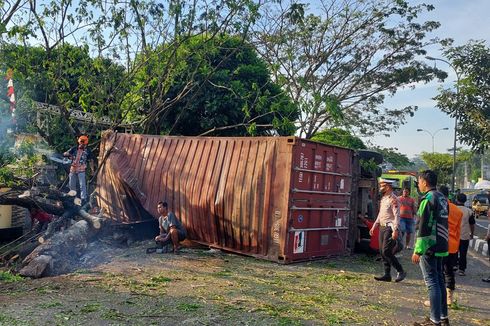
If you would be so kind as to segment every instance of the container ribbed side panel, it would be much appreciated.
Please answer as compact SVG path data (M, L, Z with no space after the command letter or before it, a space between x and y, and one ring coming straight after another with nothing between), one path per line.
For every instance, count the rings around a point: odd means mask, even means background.
M209 244L216 247L277 260L284 252L280 233L285 231L288 212L290 165L292 154L292 138L281 137L261 138L244 137L232 138L185 137L167 137L105 133L101 147L101 158L110 152L100 171L97 187L99 204L110 218L121 223L138 223L145 217L130 207L137 201L153 216L157 216L156 205L159 201L167 201L171 210L180 218L187 229L190 239Z

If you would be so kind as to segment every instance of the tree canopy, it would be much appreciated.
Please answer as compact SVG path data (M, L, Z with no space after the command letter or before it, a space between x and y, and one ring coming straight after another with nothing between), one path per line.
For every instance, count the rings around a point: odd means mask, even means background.
M436 77L446 77L445 73L418 60L419 56L425 54L424 46L436 43L437 39L428 39L425 35L439 27L439 23L432 21L419 22L417 18L423 13L432 10L432 6L423 4L412 6L406 1L377 0L357 1L333 1L321 0L316 8L306 3L277 1L264 10L260 22L254 28L253 38L258 50L271 67L275 79L299 105L301 114L298 122L301 136L310 138L321 129L340 125L357 129L363 136L376 132L392 130L405 121L406 116L412 116L417 107L393 108L382 108L385 96L395 93L399 88L418 82L427 82Z
M54 148L60 150L73 143L75 135L89 129L72 122L69 116L69 110L75 109L92 113L96 116L107 116L115 121L122 120L119 107L128 89L128 85L124 68L108 59L91 57L87 46L78 47L68 44L58 46L48 52L44 48L37 46L5 45L0 47L0 67L4 68L8 67L13 69L17 101L23 100L24 106L18 105L18 129L26 131L39 131ZM36 111L34 107L29 106L30 100L58 106L60 110L60 114L49 119L47 124L41 129L36 125Z
M202 34L185 40L176 55L179 65L173 73L172 80L164 94L157 91L161 86L157 84L148 86L142 91L139 85L145 85L144 80L150 78L145 70L138 73L132 98L141 97L141 101L147 108L151 100L155 103L164 103L166 99L180 99L174 103L160 106L160 109L148 108L145 123L149 132L182 135L260 135L277 133L281 135L292 135L295 130L294 122L298 115L296 106L278 86L271 82L270 75L266 65L257 55L255 49L242 39L238 37L223 36L211 38ZM147 52L147 57L154 61L150 63L152 72L157 74L165 69L168 57L151 55ZM185 96L179 98L182 90L186 90ZM164 53L164 50L156 49L156 52Z
M441 110L458 119L458 139L462 142L470 146L475 150L482 150L490 145L490 49L485 45L483 41L472 41L464 45L455 47L448 47L444 52L444 56L448 59L450 64L456 72L458 78L455 87L449 88L441 89L439 95L435 97L438 106Z
M312 138L312 140L328 144L344 147L352 149L365 149L367 148L361 139L353 135L348 131L338 128L334 128L330 129L326 129L316 133Z

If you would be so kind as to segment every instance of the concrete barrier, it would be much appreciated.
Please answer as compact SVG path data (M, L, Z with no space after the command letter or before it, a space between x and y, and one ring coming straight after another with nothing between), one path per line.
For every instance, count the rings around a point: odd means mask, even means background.
M478 253L484 255L482 256L488 257L488 253L489 247L488 249L488 244L485 240L477 238L475 238L471 240L469 246Z

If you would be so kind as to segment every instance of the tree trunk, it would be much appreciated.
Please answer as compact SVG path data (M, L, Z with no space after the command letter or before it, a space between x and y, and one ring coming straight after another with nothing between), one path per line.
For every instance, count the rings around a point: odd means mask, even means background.
M95 235L87 221L81 220L76 223L68 229L63 232L55 234L54 236L40 245L22 261L22 268L19 272L20 275L30 277L37 278L45 276L51 276L71 272L79 265L79 258L84 251L90 239L90 235Z

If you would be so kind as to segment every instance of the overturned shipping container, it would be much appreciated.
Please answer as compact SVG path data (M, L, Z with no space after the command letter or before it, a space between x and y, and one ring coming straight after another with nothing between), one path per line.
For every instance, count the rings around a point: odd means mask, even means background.
M157 217L156 204L161 200L166 201L187 228L190 239L214 247L285 263L321 258L331 255L346 253L352 182L352 150L322 144L293 137L173 137L106 133L103 137L100 155L101 170L98 176L97 187L99 205L103 208L110 218L120 223L138 223L149 216L137 208L142 207Z

